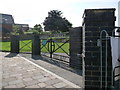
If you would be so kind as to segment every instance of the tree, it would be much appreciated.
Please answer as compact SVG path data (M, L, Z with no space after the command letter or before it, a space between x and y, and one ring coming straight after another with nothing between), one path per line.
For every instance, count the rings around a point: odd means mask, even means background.
M34 30L38 31L39 33L43 31L42 26L40 24L36 24L34 27Z
M72 24L64 17L63 19L62 12L57 10L53 10L49 12L48 13L48 18L47 16L43 23L45 31L60 31L65 32L70 30L68 29L72 27Z
M16 34L19 30L19 27L15 25L13 25L12 29L13 27L12 33Z
M19 35L20 34L24 34L23 29L22 31L18 25L13 25L13 32L12 30L11 34Z

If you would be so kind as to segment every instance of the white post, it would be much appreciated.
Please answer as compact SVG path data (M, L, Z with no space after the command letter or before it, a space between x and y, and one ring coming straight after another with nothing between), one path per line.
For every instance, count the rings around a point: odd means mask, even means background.
M120 0L118 3L118 25L120 28Z
M115 76L118 75L120 74L120 68L115 68L116 67L120 66L120 62L118 62L118 58L120 57L120 38L116 37L111 37L111 46L112 50L111 48L112 52L112 63L113 69L115 69L114 74L114 75L112 75L117 77L114 78L116 84L117 79L118 80L120 80L120 76L119 76ZM118 86L120 83L120 82L118 82ZM118 87L120 88L119 85ZM116 90L117 90L117 89L116 88Z

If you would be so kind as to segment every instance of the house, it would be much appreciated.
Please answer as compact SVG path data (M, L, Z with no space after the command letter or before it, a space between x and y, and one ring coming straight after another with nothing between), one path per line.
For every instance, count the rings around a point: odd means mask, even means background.
M12 27L14 24L14 20L12 16L13 15L5 14L0 14L0 32L2 35L6 33L10 33L12 31Z
M7 35L5 34L12 32L13 31L13 27L14 25L18 27L20 31L21 29L23 32L29 30L29 25L27 24L16 24L14 21L14 19L12 15L6 14L0 14L0 35L5 36Z
M20 30L25 31L29 30L29 25L27 24L15 24L15 27L16 25L19 29Z

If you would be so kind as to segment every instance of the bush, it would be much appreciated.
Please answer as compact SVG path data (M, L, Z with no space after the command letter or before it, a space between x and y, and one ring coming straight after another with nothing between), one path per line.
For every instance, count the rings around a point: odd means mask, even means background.
M33 30L33 34L39 34L39 31L35 30Z

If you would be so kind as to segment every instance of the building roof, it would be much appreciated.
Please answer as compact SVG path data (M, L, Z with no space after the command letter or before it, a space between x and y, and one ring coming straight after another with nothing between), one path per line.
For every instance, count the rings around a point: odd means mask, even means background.
M15 24L15 25L23 27L29 27L29 25L27 24Z
M0 14L0 23L7 24L14 24L14 20L12 16L13 15L5 14Z

